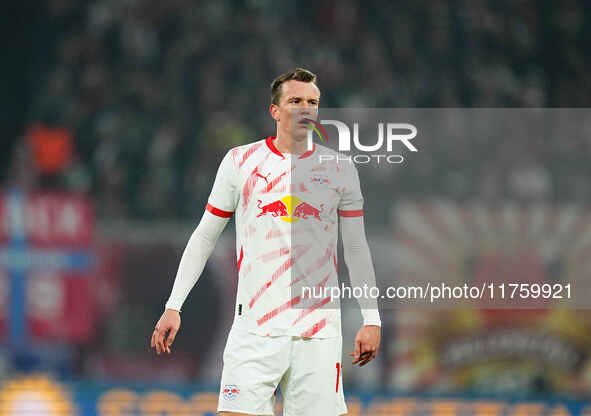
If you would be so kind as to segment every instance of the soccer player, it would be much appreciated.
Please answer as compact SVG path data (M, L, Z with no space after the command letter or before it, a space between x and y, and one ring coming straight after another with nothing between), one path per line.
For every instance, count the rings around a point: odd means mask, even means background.
M221 162L204 214L188 242L181 259L170 297L152 335L151 346L159 353L171 353L171 346L180 327L181 306L202 272L220 234L233 214L236 218L236 250L239 279L234 320L223 355L223 368L218 410L223 415L272 415L276 390L279 385L284 399L284 416L333 416L347 413L343 394L341 368L342 345L340 304L329 296L313 296L298 290L303 284L314 290L338 285L336 254L338 230L341 230L345 259L353 286L375 285L375 275L363 224L362 196L356 168L350 162L321 156L336 155L333 150L315 143L309 148L308 132L317 116L320 94L315 74L299 68L275 78L272 84L270 112L278 127L274 136L230 149ZM375 303L361 309L364 322L355 339L352 363L363 367L375 357L379 347L381 322Z

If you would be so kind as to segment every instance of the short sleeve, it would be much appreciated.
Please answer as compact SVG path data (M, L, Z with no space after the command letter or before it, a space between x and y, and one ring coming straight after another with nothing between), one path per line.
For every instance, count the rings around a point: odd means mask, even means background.
M234 212L237 205L238 197L236 182L236 171L234 167L234 161L230 150L224 157L218 169L212 190L209 196L206 209L213 214L222 217L231 217Z
M338 208L338 214L342 217L356 217L363 216L363 196L361 191L359 178L357 169L352 164L348 166L346 164L343 166L347 166L343 171L343 178L341 199Z

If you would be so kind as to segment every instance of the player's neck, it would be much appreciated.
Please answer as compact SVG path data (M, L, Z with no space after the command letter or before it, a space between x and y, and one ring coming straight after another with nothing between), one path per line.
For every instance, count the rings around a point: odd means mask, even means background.
M304 153L308 150L307 145L307 140L298 141L294 140L292 141L290 136L287 134L282 134L278 132L276 137L273 141L274 145L278 151L284 154L291 154L300 155Z

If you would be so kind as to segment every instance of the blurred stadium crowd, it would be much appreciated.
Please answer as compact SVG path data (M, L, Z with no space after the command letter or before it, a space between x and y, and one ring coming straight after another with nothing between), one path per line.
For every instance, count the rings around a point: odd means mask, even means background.
M280 5L269 0L219 1L170 0L165 2L149 0L49 0L42 11L44 18L34 35L33 64L29 94L31 105L24 140L14 140L12 163L5 178L20 185L90 191L96 200L99 218L194 219L200 215L221 155L230 147L274 134L274 127L266 111L269 101L268 84L274 76L300 64L318 73L323 107L578 107L588 105L591 94L589 44L591 7L585 1L408 1L390 2L324 1L307 8L296 2ZM590 193L573 166L588 166L583 161L591 153L591 142L528 143L517 152L500 137L486 147L451 146L435 160L405 168L405 180L392 184L403 193L423 184L464 196L494 187L513 192L523 180L536 184L536 189L545 196L573 191L576 197L588 198ZM468 182L459 187L455 176L439 174L457 165ZM492 165L482 164L482 156L502 162ZM552 164L559 155L575 163ZM547 169L557 169L550 178Z

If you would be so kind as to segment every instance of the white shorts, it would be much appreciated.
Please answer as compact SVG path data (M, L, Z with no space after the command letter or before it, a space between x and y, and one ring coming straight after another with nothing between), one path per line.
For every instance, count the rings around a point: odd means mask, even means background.
M286 336L261 336L236 328L231 328L223 356L223 368L218 406L218 412L223 411L259 415L274 415L275 394L278 384L283 398L283 416L335 416L347 413L343 392L341 370L342 336L323 339Z

